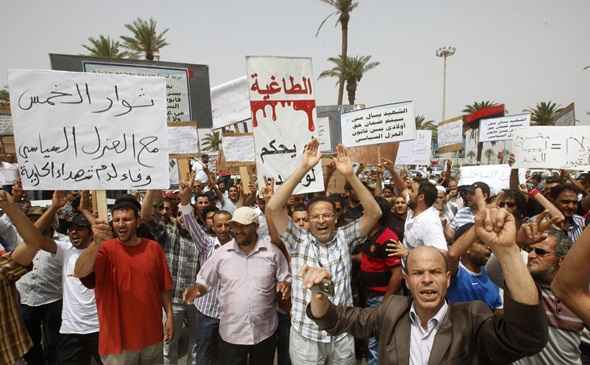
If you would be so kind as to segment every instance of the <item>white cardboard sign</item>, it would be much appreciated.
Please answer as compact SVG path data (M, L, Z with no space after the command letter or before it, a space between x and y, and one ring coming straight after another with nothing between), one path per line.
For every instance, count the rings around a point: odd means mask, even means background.
M437 128L438 132L437 136L438 148L445 147L445 146L454 145L458 144L463 145L463 123L462 119L457 121L439 124Z
M255 162L255 150L254 137L251 135L247 135L245 136L223 136L222 142L224 157L225 161L230 162Z
M396 158L395 165L429 165L431 161L431 150L432 130L416 130L416 140L399 142L399 147Z
M511 140L515 130L529 126L531 117L529 113L521 114L496 118L485 119L481 120L480 127L480 135L479 142L485 142Z
M508 189L510 185L511 166L507 165L493 165L471 166L464 166L460 168L460 175L459 186L464 185L470 185L478 181L485 182L490 188L493 194L497 194L503 189Z
M9 81L19 173L24 189L57 190L68 190L83 189L90 190L165 189L169 187L168 158L168 135L166 127L166 84L163 78L52 71L10 70Z
M371 107L342 114L341 117L342 141L343 145L350 147L354 147L412 140L416 138L415 118L414 105L413 101L403 102Z

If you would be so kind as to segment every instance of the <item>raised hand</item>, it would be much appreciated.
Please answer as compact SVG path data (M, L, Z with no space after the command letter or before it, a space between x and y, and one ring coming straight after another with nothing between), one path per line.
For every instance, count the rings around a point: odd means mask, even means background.
M399 241L389 240L386 244L386 249L385 249L388 254L389 257L394 256L402 258L408 255L409 254L409 250Z
M195 180L193 178L191 181L187 182L182 182L180 185L180 189L179 196L181 204L186 205L190 204L191 199L193 190L193 186L192 185Z
M105 240L113 239L113 232L111 226L103 220L97 219L92 225L93 236L95 243L100 244Z
M354 173L352 161L349 152L345 147L341 145L337 145L336 150L337 153L334 161L337 170L346 178L352 177Z
M322 281L326 280L331 280L331 275L326 269L318 267L313 267L305 265L300 272L300 276L302 277L303 285L305 289L311 289L314 285L322 283ZM324 296L324 294L317 292L314 297Z
M506 209L490 208L486 205L485 199L480 188L476 188L474 197L477 208L477 213L475 219L475 228L476 234L480 241L488 246L494 251L505 248L510 248L516 246L516 223L514 218Z
M10 204L14 202L14 200L11 194L3 190L0 190L0 207L4 207L6 204Z
M316 139L312 139L305 147L302 161L302 165L305 169L307 171L311 169L319 162L321 158L321 154L319 148L319 141Z
M276 289L277 293L281 293L281 300L286 300L290 297L291 291L291 283L286 281L282 282L277 283Z
M265 179L265 185L262 191L262 194L265 202L268 202L274 193L275 185L275 181L274 176L273 178Z
M65 206L67 202L67 200L63 191L55 191L53 192L52 201L52 206L59 209Z

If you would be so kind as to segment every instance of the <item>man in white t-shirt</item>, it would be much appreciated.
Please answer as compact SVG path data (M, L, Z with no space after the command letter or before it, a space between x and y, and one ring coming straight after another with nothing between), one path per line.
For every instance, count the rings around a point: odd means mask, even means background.
M419 185L417 194L408 203L408 211L405 224L405 230L403 243L410 250L420 246L432 246L444 251L448 250L447 245L438 211L433 206L437 196L437 190L435 186L428 182L424 182Z
M62 277L63 295L62 320L58 345L57 356L60 364L67 365L90 365L93 357L96 364L102 364L98 352L98 339L99 325L94 290L85 288L79 279L73 276L75 265L79 255L92 242L92 235L91 224L79 213L74 215L68 226L68 237L62 236L56 240L39 234L37 229L29 220L15 224L24 241L40 241L40 248L52 254L54 259L62 263ZM64 192L54 192L52 204L36 222L36 226L43 226L52 222L58 210L65 205Z

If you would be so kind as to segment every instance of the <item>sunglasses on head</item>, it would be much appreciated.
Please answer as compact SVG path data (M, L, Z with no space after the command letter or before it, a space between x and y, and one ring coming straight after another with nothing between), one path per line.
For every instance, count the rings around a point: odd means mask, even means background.
M524 250L529 253L532 252L533 252L538 256L544 256L548 254L550 254L550 252L541 248L536 248L528 247Z

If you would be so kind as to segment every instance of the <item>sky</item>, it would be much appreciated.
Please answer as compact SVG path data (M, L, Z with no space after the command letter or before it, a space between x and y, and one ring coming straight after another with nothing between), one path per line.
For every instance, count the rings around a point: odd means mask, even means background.
M441 119L443 66L442 59L435 57L435 49L444 46L454 46L458 51L448 60L447 79L447 117L459 116L465 105L477 100L491 100L505 104L510 114L517 114L541 101L554 101L563 106L573 101L576 105L576 118L585 124L590 124L590 70L583 71L590 63L590 4L588 0L553 1L549 0L468 0L436 1L358 0L360 4L351 15L349 35L349 55L369 55L381 65L366 74L359 84L357 103L375 105L414 99L417 113L437 122ZM166 37L170 45L160 51L162 61L209 64L211 87L246 74L245 55L301 56L312 57L315 76L330 66L327 58L340 54L340 28L331 19L317 37L313 36L319 24L333 9L319 0L271 0L179 1L125 0L77 1L70 0L46 1L20 0L2 3L0 17L1 50L0 55L0 86L7 85L7 70L13 68L50 69L48 53L81 54L88 37L103 34L117 37L127 33L124 26L138 17L155 17L161 29L170 28ZM316 81L316 98L319 105L335 105L337 93L334 79Z

